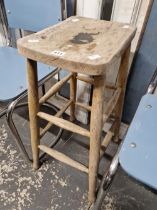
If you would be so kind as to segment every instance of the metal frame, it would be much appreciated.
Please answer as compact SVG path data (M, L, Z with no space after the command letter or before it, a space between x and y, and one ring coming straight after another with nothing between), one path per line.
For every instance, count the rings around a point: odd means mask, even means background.
M120 147L119 145L119 148L116 153L107 171L104 175L101 182L99 189L98 188L97 198L94 204L90 209L91 210L100 210L102 203L107 193L107 191L105 190L109 189L110 186L113 180L118 168L119 164L119 154L122 144L122 142Z
M157 67L152 78L149 86L147 92L149 94L153 94L157 86Z
M107 191L105 190L109 189L110 186L116 174L119 164L119 154L124 140L123 140L120 145L109 167L107 171L104 175L101 182L99 189L98 188L97 198L94 204L90 209L91 210L100 210L104 197L105 198ZM157 68L151 80L147 90L147 93L152 94L154 93L157 86Z
M24 158L28 163L32 163L32 159L29 156L25 148L21 138L18 132L12 117L15 109L19 107L26 106L28 105L28 102L23 103L19 104L21 100L25 98L27 95L27 89L20 94L14 98L12 99L8 99L8 104L0 113L0 118L5 115L8 123L8 125L15 138L15 141L20 151ZM39 83L38 87L42 87L42 93L44 94L45 87L44 86L45 82L46 82L53 77L58 69L57 67L56 69L39 81ZM48 146L51 147L52 147L57 143L61 136L63 131L63 129L60 129L56 137L51 145ZM53 105L49 103L46 103L42 105L51 108L55 111L57 112L57 108L53 106ZM46 154L44 153L43 152L40 156L40 160Z
M22 103L19 102L27 96L27 90L26 90L21 93L13 98L4 100L0 100L0 102L8 104L0 111L0 118L6 115L7 122L10 129L15 138L15 143L16 141L17 146L24 158L28 163L32 163L32 159L29 156L25 148L21 138L13 120L13 114L15 109L23 106L27 106L28 104L28 102ZM42 93L44 96L45 92L45 87L44 83L53 77L54 73L58 70L56 67L56 69L39 81L39 87L43 88L42 89ZM53 143L48 147L52 147L57 143L61 136L63 131L63 129L60 129L56 137L53 141ZM62 17L66 14L64 14L66 11L63 12L63 8L64 6L66 10L66 0L60 0L61 6L61 20L65 19ZM56 112L57 112L57 108L52 105L53 104L47 103L45 103L41 106L45 106L51 108ZM10 35L8 27L7 17L5 12L5 22L7 25L7 36L9 33L8 39L9 43L11 42ZM46 154L44 153L43 152L40 156L40 159ZM2 7L5 8L4 6L4 2L1 3L3 3ZM0 10L2 13L2 9L0 6ZM20 31L22 30L20 29L19 29Z

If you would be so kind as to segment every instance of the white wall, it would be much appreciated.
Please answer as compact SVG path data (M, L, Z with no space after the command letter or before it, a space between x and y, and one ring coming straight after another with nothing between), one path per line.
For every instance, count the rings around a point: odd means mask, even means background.
M78 0L77 3L77 7L76 12L78 16L90 17L91 18L100 19L101 12L102 0ZM91 87L91 86L86 83L82 82L83 81L78 81L77 86L77 100L82 103L89 104L90 99ZM77 109L76 116L79 121L81 121L86 124L87 123L88 113L86 110L81 109Z
M77 15L81 16L94 18L99 19L101 14L101 12L102 0L78 0L77 3Z
M141 39L141 35L143 34L145 23L147 20L149 12L150 9L152 4L152 0L114 0L114 5L112 13L112 20L115 21L132 24L133 25L137 27L137 31L134 39L132 43L131 50L132 54L134 55L138 48L140 39ZM133 57L132 58L133 60ZM132 63L132 60L131 61Z

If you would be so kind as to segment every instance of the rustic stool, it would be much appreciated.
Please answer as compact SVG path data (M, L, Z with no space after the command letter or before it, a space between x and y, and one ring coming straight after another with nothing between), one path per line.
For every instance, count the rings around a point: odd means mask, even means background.
M102 126L113 113L116 120L110 131L107 134L102 143L102 146L106 146L114 134L115 139L118 137L126 84L128 71L128 65L131 42L135 34L135 28L131 27L128 25L80 17L71 17L57 25L53 26L35 34L23 38L18 41L18 45L19 53L28 58L27 59L28 91L31 137L33 157L33 166L35 169L39 169L39 149L47 153L56 159L61 161L82 171L88 173L89 177L89 203L92 204L95 200L97 177L100 156L103 154L101 148L101 138ZM89 168L73 160L61 153L44 145L40 145L40 136L38 124L38 117L46 120L49 122L42 133L45 133L52 124L54 124L64 129L90 138ZM46 94L39 99L38 97L37 74L37 68L36 61L66 69L70 71L69 75L65 77L48 90ZM57 92L69 79L70 81L70 101L54 116L39 111L39 106ZM75 116L75 105L81 106L91 112L90 131L87 130L69 121L60 118L67 108L70 107L70 120L74 122ZM93 85L92 107L90 106L76 102L76 89L77 79L84 81ZM105 81L105 77L106 73L117 59L121 57L121 63L117 79L116 86L108 85ZM106 104L104 115L103 112L103 101L105 88L110 88L114 90L114 93L107 105ZM81 72L81 76L77 74Z

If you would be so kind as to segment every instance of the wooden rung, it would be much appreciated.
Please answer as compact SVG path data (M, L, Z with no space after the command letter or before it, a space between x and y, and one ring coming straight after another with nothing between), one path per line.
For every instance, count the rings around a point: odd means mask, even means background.
M94 79L93 78L80 75L79 74L76 78L79 80L83 81L90 84L94 85ZM113 90L117 89L117 88L114 84L110 83L108 83L104 86L108 89L112 89Z
M108 90L109 89L116 90L117 89L116 85L115 85L111 83L106 83L105 86Z
M92 78L79 75L76 77L77 79L90 84L94 84L94 79Z
M75 103L78 107L79 106L89 111L91 111L91 106L89 106L85 104L77 102Z
M61 117L62 115L68 108L72 103L72 100L69 100L69 101L62 109L57 112L55 116L57 117ZM54 123L49 122L41 132L40 137L41 138L42 138L44 134L48 131L53 124Z
M61 118L60 118L53 116L50 115L42 112L38 112L37 116L38 115L41 118L46 120L66 130L82 135L88 137L90 137L90 133L89 131L85 129L80 127L81 126L76 125L73 123L68 121Z
M39 145L39 147L38 145L39 149L48 154L54 158L62 162L75 168L83 172L89 173L88 172L88 168L82 164L70 158L62 153L59 152L44 145Z
M111 140L114 135L113 132L109 131L108 132L104 138L101 145L100 153L100 157L101 159L104 154L107 147Z
M72 77L72 73L71 73L65 77L54 85L47 91L45 95L40 98L39 103L42 104L46 101L57 92L58 92L61 87Z
M121 92L121 88L117 88L117 89L114 93L114 94L106 106L105 109L103 116L103 124L107 121L113 111L114 108L117 103Z

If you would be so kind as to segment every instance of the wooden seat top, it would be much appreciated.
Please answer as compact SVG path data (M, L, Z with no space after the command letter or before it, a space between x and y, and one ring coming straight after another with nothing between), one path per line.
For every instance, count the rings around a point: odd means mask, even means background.
M104 74L105 70L114 62L117 57L119 57L130 44L135 34L135 28L129 25L115 22L111 22L102 20L97 20L83 17L73 16L58 24L31 35L25 37L18 40L17 44L18 48L20 54L30 59L38 61L50 65L61 67L65 69L75 72L83 73L89 75L99 75Z

